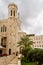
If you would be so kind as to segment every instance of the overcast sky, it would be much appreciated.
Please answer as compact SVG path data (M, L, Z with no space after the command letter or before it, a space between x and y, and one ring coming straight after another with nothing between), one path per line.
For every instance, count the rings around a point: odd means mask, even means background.
M8 4L11 3L16 3L18 7L19 12L20 12L22 23L22 30L27 33L30 34L30 33L33 34L43 35L43 0L0 0L0 19L7 18L8 16Z

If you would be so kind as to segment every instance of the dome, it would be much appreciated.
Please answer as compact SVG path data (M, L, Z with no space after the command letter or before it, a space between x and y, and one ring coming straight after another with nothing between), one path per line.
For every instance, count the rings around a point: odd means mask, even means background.
M8 7L13 6L17 8L17 5L13 3L10 3L8 6Z

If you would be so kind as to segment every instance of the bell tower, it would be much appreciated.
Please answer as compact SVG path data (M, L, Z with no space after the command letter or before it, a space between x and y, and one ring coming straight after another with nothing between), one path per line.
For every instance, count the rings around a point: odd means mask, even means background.
M17 8L18 10L17 5L13 4L9 4L8 9L8 15L9 17L13 17L13 18L17 16Z

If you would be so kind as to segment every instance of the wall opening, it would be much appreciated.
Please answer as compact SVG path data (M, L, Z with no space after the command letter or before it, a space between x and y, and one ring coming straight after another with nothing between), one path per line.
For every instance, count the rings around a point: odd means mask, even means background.
M15 15L15 10L14 12L14 17Z
M11 55L11 49L9 49L9 55Z
M12 15L12 9L11 11L11 17Z
M0 56L2 56L2 50L0 50Z

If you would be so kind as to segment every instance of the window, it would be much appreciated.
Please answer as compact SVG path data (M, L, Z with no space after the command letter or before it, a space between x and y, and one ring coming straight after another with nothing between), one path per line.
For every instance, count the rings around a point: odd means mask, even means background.
M38 44L37 47L39 47Z
M6 31L6 26L5 28L5 33Z
M2 31L2 26L1 28L1 33Z
M38 41L37 42L38 44Z
M43 48L43 45L42 46Z
M36 45L35 46L36 48Z
M0 50L0 56L2 56L2 50Z
M9 55L11 55L11 49L9 49Z
M1 27L1 32L6 32L7 27L4 25Z
M15 10L14 12L14 17L15 15Z
M40 46L41 48L41 45Z
M12 9L11 11L11 17L12 15Z
M6 45L7 37L2 37L1 40L1 46L6 47Z
M3 31L4 33L5 26L4 24L3 27Z

